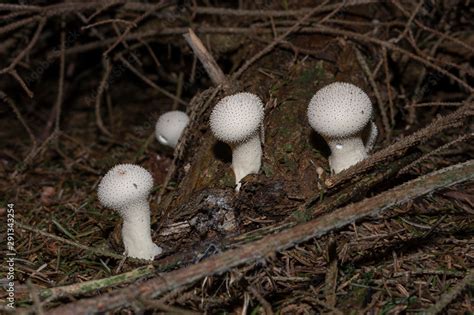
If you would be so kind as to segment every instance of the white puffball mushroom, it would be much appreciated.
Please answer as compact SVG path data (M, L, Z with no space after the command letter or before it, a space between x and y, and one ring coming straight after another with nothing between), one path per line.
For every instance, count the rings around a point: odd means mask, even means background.
M169 111L159 117L155 127L155 134L157 139L161 144L169 146L173 148L176 146L185 128L189 122L189 118L187 114L181 111Z
M119 164L109 170L99 183L98 190L98 197L101 204L106 207L116 210L123 217L122 235L126 256L142 259L151 260L157 255L161 254L162 249L154 243L151 238L150 219L150 207L147 199L153 186L153 179L151 174L147 170L140 166L131 164Z
M310 125L317 132L325 139L331 150L331 154L329 158L329 162L332 172L336 174L366 158L368 152L374 144L377 133L376 124L370 126L371 129L367 148L365 147L361 136L362 131L371 121L373 109L370 99L366 93L361 89L353 84L341 82L335 82L324 87L317 92L310 101L307 112Z
M249 174L258 173L261 166L262 151L261 147L260 132L264 116L264 110L263 103L259 97L251 93L244 92L225 97L216 104L210 116L210 126L212 131L216 138L229 144L232 149L232 166L235 176L236 185L236 190L240 191L241 179Z

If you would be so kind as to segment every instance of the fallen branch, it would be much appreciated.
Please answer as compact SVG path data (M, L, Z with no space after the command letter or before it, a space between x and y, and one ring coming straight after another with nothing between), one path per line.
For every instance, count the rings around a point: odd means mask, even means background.
M192 49L195 55L198 57L212 81L215 86L223 85L225 90L229 88L229 83L225 75L215 60L192 29L189 29L188 33L183 35L186 41Z
M244 17L284 17L299 16L307 14L312 8L305 8L294 10L246 10L240 9L240 10L224 8L212 7L197 7L193 9L196 14L209 15L231 16ZM380 0L349 0L351 1L346 1L345 6L353 6L381 2ZM314 13L320 13L324 12L331 11L337 8L341 4L332 4L319 7Z
M275 252L284 250L315 237L319 237L331 231L338 229L363 218L380 214L384 210L417 198L438 189L451 186L474 178L474 160L470 160L464 163L454 165L418 178L373 197L337 210L330 214L272 235L267 236L262 239L212 257L200 263L160 275L143 283L135 285L98 297L86 299L60 306L51 310L48 314L87 314L95 312L103 312L128 305L138 299L147 299L156 297L163 293L197 281L207 276L224 273L234 267L257 260L262 259Z
M98 279L76 283L59 287L55 287L41 290L38 295L42 298L46 298L50 301L67 296L75 296L88 293L108 287L130 282L134 280L148 276L154 273L156 269L151 265L141 267L124 273L111 276L106 278Z

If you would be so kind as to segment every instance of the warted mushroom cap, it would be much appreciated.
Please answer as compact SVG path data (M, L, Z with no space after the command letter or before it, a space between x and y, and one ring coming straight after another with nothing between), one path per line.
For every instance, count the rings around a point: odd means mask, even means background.
M155 129L155 134L158 141L162 144L170 146L175 147L183 131L189 122L189 118L187 114L181 111L170 111L160 116L156 124Z
M118 210L133 202L142 200L147 198L153 186L153 179L151 174L147 170L140 166L131 164L119 164L108 171L99 184L98 189L98 196L100 203L106 207Z
M310 124L315 131L324 136L330 138L342 138L354 135L362 131L371 119L373 109L370 99L366 93L361 89L353 84L342 82L335 82L324 87L317 92L313 97L310 102L307 113Z
M264 118L264 114L263 103L257 95L244 92L225 97L217 103L212 112L210 118L210 125L214 134L219 140L230 143L240 142L245 140L255 134L258 130Z

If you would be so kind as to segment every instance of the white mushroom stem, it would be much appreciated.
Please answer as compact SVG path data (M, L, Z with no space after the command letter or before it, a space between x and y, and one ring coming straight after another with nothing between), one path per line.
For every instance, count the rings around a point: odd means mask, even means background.
M331 150L331 154L329 158L329 162L332 172L336 174L349 167L361 161L367 157L367 151L360 137L349 137L351 138L335 139L326 139L327 142Z
M153 242L151 237L150 220L150 210L148 202L145 199L132 204L130 204L119 210L123 218L122 235L124 245L127 256L143 259L152 260L157 255L161 254L162 249Z
M218 139L231 145L233 153L232 167L235 175L235 179L237 186L235 191L240 191L240 182L247 174L258 173L261 163L262 151L259 134L262 133L263 139L263 128L264 108L263 103L258 96L250 93L243 92L225 97L218 102L214 108L210 116L210 126L213 133Z
M241 182L240 184L241 179L250 174L258 173L261 166L262 150L258 131L255 135L243 142L236 144L232 146L232 167L235 175L236 187L236 191L240 190Z

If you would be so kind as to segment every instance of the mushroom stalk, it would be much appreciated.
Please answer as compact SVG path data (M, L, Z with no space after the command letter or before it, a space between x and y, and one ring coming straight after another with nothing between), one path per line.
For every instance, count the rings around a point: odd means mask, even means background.
M210 126L213 133L218 139L227 143L232 147L233 155L232 167L235 175L236 185L236 191L239 192L241 185L241 181L247 174L258 173L261 165L262 151L259 134L263 129L264 108L263 103L258 96L250 93L243 92L225 97L218 102L211 113L210 120Z
M325 139L331 150L331 154L329 157L329 164L332 171L336 174L363 160L363 159L367 158L367 152L363 142L360 137L349 137L351 138L337 139Z
M119 211L123 217L122 236L126 254L131 257L151 260L162 252L162 249L153 242L151 237L150 220L150 210L148 202L146 200L142 200L126 206Z
M154 257L162 252L161 248L154 244L151 238L150 219L150 208L147 199L149 194L153 187L153 177L148 171L138 165L128 164L119 164L109 170L99 183L97 194L100 202L104 206L116 210L123 217L122 238L127 256L142 259L153 260Z
M241 182L240 184L241 179L250 174L258 173L261 166L262 151L261 146L260 138L258 132L254 136L243 142L233 145L232 156L232 167L235 175L236 187L236 191L240 190Z

